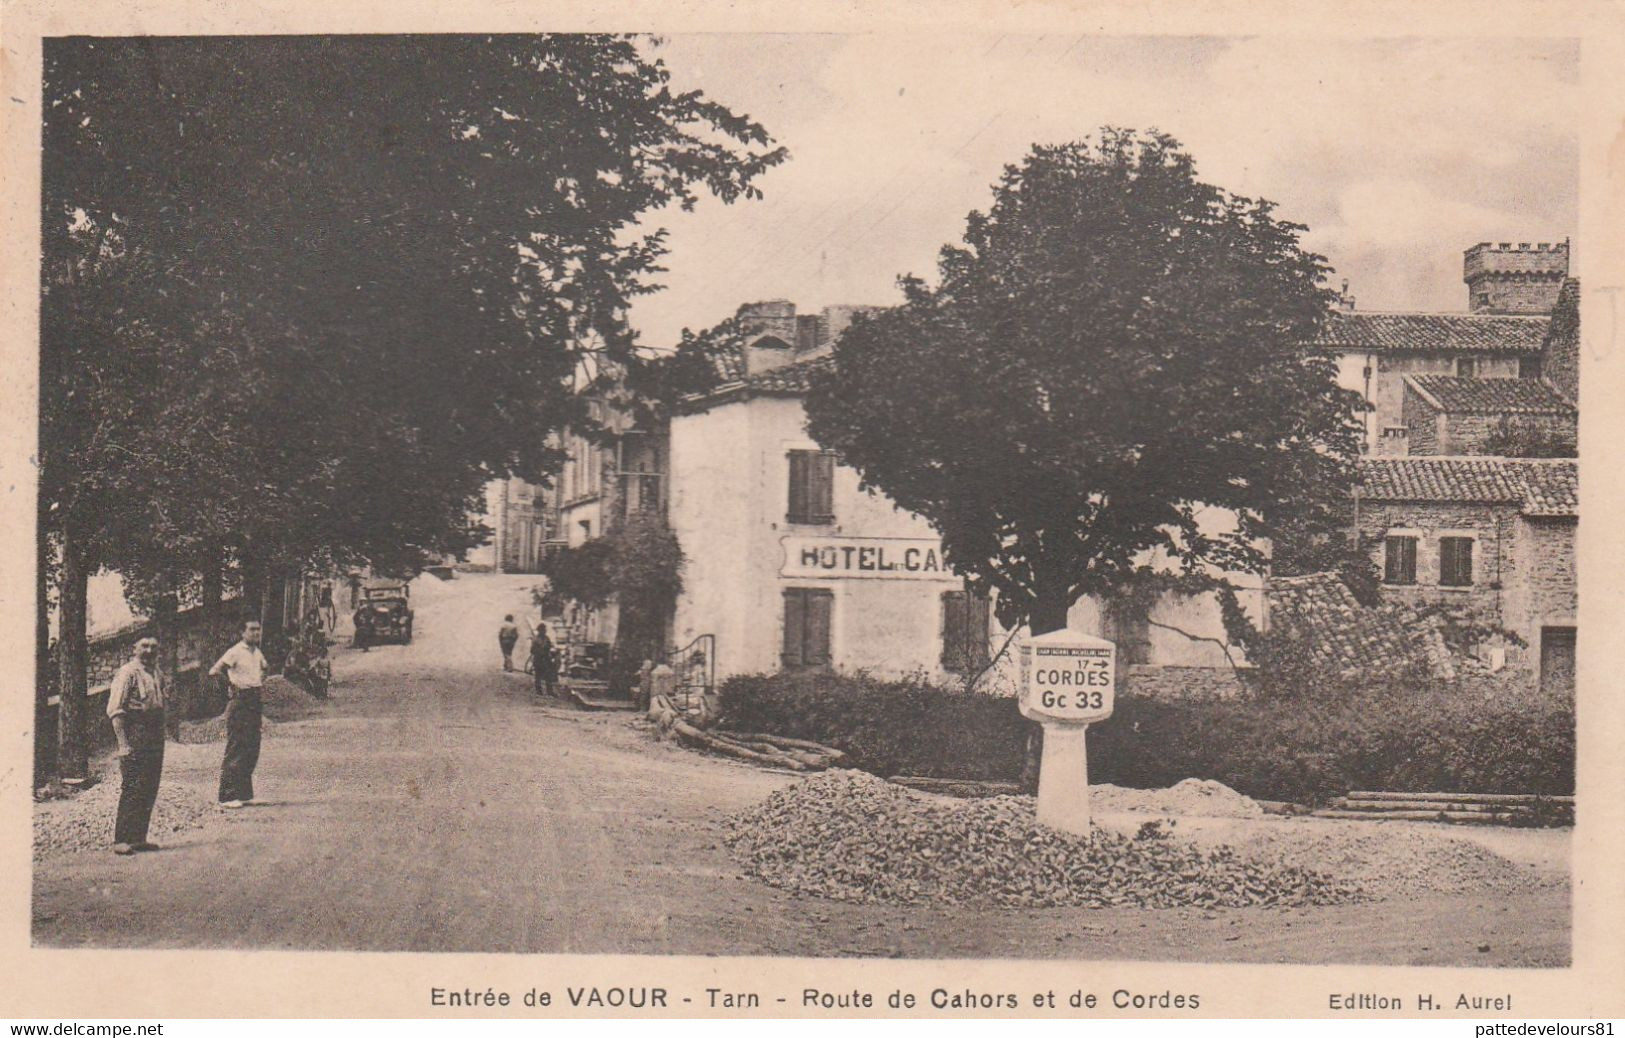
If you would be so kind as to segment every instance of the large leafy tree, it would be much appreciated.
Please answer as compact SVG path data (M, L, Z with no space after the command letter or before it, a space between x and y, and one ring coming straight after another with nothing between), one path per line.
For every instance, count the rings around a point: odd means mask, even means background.
M1094 142L1037 148L1001 176L990 210L970 214L963 244L942 249L938 285L905 277L906 304L854 324L834 347L835 363L816 380L807 404L811 433L900 505L927 518L941 534L948 559L976 588L997 592L1000 619L1041 632L1064 627L1068 609L1078 598L1154 587L1216 591L1240 619L1226 573L1264 571L1272 536L1303 544L1324 537L1336 519L1335 498L1348 487L1358 446L1350 396L1336 387L1332 359L1303 347L1328 309L1324 262L1299 246L1299 225L1276 219L1269 202L1236 196L1198 179L1192 158L1166 135L1107 129Z
M630 299L654 289L665 238L650 218L666 205L689 207L706 191L727 201L755 195L754 178L785 157L760 126L697 93L674 92L647 42L621 36L501 36L65 39L47 41L43 229L46 289L42 319L42 566L53 566L62 584L64 666L83 678L82 582L102 564L128 571L161 599L194 582L218 595L221 563L234 559L246 584L313 558L367 560L395 569L476 543L483 531L468 518L487 479L511 473L542 481L557 463L548 435L582 415L570 382L583 352L628 359L637 345L623 317Z

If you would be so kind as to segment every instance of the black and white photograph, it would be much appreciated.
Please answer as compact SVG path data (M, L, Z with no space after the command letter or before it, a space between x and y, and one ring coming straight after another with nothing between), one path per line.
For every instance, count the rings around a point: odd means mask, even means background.
M1516 1015L1499 975L1563 974L1576 965L1577 865L1589 808L1621 790L1577 786L1578 700L1610 616L1579 608L1582 588L1580 502L1615 463L1579 404L1602 399L1584 343L1616 318L1581 263L1613 243L1582 217L1583 47L1578 34L1407 33L1373 20L1362 33L1106 33L1075 17L1026 32L952 24L857 31L579 31L42 33L33 120L37 234L37 401L34 529L15 543L33 569L34 645L27 944L37 953L74 949L250 953L419 952L641 958L618 982L570 993L580 1009L866 1015L862 992L723 973L720 988L660 986L663 958L942 962L916 1004L944 1016L1033 1009L1024 987L959 982L955 962L1458 968L1457 979L1319 992L1302 1013ZM1081 983L1073 1011L1220 1010L1224 988ZM434 1009L481 996L447 985Z

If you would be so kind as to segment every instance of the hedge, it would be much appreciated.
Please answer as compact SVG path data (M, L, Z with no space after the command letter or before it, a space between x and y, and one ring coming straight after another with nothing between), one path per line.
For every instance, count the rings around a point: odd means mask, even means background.
M1178 700L1119 695L1113 718L1089 728L1090 781L1142 788L1163 787L1191 777L1217 780L1253 798L1317 804L1355 789L1565 795L1574 792L1575 728L1572 698L1521 694L1504 685L1396 684L1289 699ZM936 687L922 680L883 680L864 674L744 675L722 685L723 727L738 731L762 731L823 742L847 752L853 766L880 775L909 774L958 779L1015 780L1021 774L1028 726L1012 700Z
M854 767L885 777L902 774L948 778L1015 780L1021 775L1028 722L1020 716L1013 699L941 688L920 679L884 680L862 673L805 672L733 677L721 686L722 727L735 731L753 731L814 740L843 750Z

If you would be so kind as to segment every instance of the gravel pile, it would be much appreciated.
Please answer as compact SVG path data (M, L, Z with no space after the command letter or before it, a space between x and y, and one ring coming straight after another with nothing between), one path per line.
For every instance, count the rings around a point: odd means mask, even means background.
M1258 818L1266 813L1259 803L1214 780L1186 779L1169 788L1148 790L1133 789L1106 784L1090 785L1090 803L1093 810L1115 812L1140 812L1192 817Z
M1322 869L1363 888L1378 898L1419 896L1429 894L1489 893L1508 894L1530 891L1556 881L1529 865L1521 865L1471 841L1404 828L1387 831L1356 831L1340 827L1286 823L1279 827L1254 831L1241 839L1236 850L1249 858Z
M112 849L115 816L120 790L120 781L116 769L99 783L73 797L36 803L34 810L33 855L36 860L59 853L91 849ZM163 845L176 835L200 828L218 813L214 801L194 790L161 784L149 830L149 840Z
M1148 907L1293 906L1340 903L1364 898L1361 889L1309 868L1243 859L1226 849L1204 850L1169 837L1157 822L1149 823L1133 838L1101 830L1082 838L1036 825L1032 799L1007 796L960 802L925 797L859 771L830 771L774 793L758 806L731 818L724 841L746 872L775 887L836 900L903 904L938 903L1026 907L1135 905Z

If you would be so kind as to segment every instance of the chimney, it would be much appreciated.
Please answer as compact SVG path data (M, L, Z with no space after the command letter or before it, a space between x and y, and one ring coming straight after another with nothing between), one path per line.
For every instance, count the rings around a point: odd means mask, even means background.
M747 375L758 374L781 366L792 359L798 339L798 324L795 304L785 300L772 300L746 304L739 307L736 316L746 330L745 367Z
M1351 312L1355 310L1356 298L1349 293L1350 281L1346 278L1341 281L1341 290L1337 299L1337 310L1344 312Z
M1542 315L1551 313L1569 269L1569 239L1559 243L1480 243L1464 251L1464 281L1469 289L1469 310L1474 313L1520 315Z

